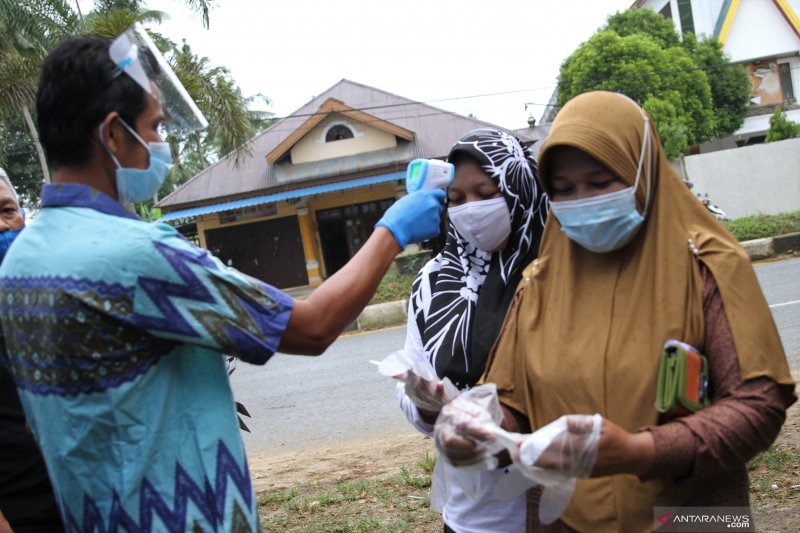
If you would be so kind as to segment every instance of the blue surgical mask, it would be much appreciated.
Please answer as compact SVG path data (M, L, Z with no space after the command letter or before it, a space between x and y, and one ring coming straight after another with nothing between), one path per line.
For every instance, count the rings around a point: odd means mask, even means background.
M121 123L131 134L140 143L148 150L150 163L148 168L144 169L122 167L118 159L106 148L113 161L117 165L116 174L116 185L119 202L124 204L149 200L158 192L172 166L172 154L168 143L162 142L152 142L146 143L125 121L120 118ZM100 124L100 138L102 143L102 129L104 125Z
M635 187L629 187L616 192L579 200L551 202L550 208L560 224L562 230L572 240L588 250L598 253L604 253L621 248L630 242L645 218L636 210Z
M641 152L634 185L625 189L611 193L578 200L564 201L552 201L549 206L561 226L562 231L573 241L592 252L605 253L622 248L632 240L643 222L649 207L652 154L649 120L642 110L644 118L644 131ZM636 192L647 154L646 203L644 214L638 212L636 204Z
M1 263L14 240L15 240L24 229L25 212L22 208L21 211L23 219L23 225L18 229L0 232L0 263Z

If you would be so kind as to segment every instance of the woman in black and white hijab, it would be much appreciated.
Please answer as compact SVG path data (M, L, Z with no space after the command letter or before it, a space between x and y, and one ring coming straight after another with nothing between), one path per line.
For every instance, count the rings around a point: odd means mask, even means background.
M505 132L486 128L468 132L452 148L447 160L455 165L455 180L448 189L448 233L444 249L422 268L413 285L409 306L408 331L404 351L413 357L424 357L431 362L440 378L448 378L460 389L472 387L482 375L489 352L498 334L524 267L536 257L547 212L547 200L536 181L536 165L532 156L516 137ZM493 485L508 471L501 470L482 472L481 497L469 497L453 484L444 507L445 531L470 532L494 531L501 532L523 531L525 520L524 497L502 502L491 497ZM418 409L399 387L401 406L410 422L420 431L430 435L437 413Z

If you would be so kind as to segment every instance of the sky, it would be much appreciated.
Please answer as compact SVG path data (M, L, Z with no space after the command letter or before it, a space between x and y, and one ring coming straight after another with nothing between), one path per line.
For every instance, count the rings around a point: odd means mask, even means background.
M539 120L553 91L561 62L604 23L608 15L628 8L634 0L230 0L218 0L210 15L210 29L204 29L199 16L191 13L185 0L148 0L147 7L168 13L169 20L151 28L178 42L185 38L196 54L209 58L212 64L226 66L246 97L261 93L272 101L267 110L282 118L344 78L464 115L471 113L482 120L510 129L526 128L529 115ZM91 8L92 0L79 0L84 14Z

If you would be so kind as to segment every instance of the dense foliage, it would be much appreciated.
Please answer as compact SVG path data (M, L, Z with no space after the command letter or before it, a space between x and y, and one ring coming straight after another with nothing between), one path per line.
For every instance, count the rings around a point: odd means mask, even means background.
M791 121L787 118L786 113L782 109L778 108L774 112L770 118L769 124L769 128L764 142L771 142L800 137L800 124Z
M741 66L730 64L717 41L707 39L699 40L692 34L678 35L671 21L648 9L634 9L612 15L604 26L562 63L558 85L558 102L562 105L578 94L593 90L621 91L643 106L652 116L668 156L673 157L688 151L689 147L715 137L727 136L740 127L744 119L750 90L749 79Z

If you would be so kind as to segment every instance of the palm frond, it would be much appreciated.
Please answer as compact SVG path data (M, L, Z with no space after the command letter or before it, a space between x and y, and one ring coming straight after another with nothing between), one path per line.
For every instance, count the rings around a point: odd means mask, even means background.
M12 50L25 55L45 55L59 39L65 35L78 33L81 28L80 18L66 0L0 0L0 49L6 52Z
M203 26L208 30L210 21L209 18L209 14L214 5L212 1L206 0L186 0L186 3L190 10L200 14Z
M156 23L160 23L167 17L164 12L154 10L138 11L133 11L126 9L112 9L108 11L93 11L86 16L84 29L86 34L114 39L136 22L144 24Z
M25 106L31 105L35 100L38 82L38 74L41 67L41 59L36 57L29 57L14 53L0 54L0 110L4 113L17 113Z

